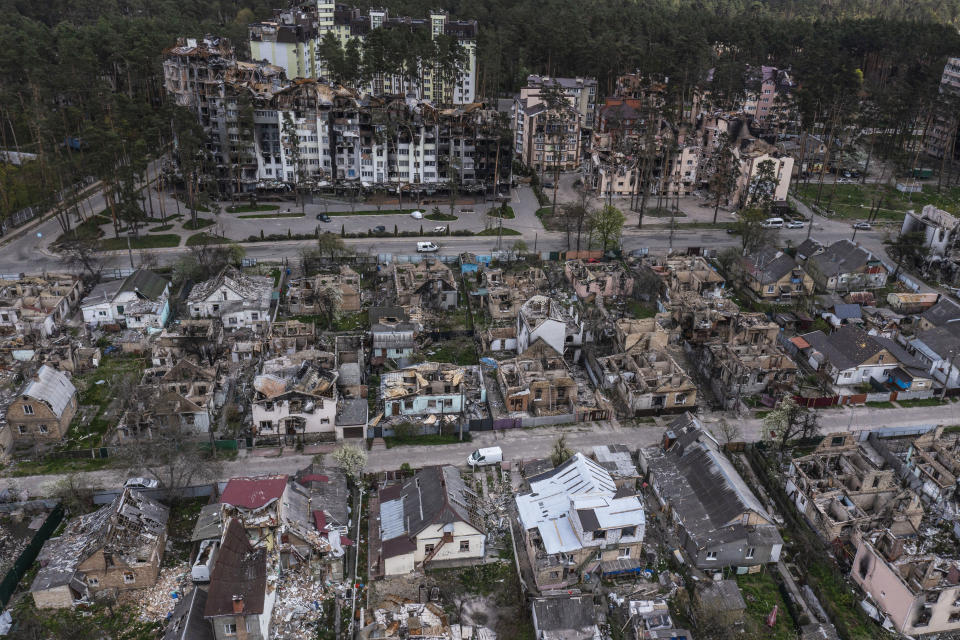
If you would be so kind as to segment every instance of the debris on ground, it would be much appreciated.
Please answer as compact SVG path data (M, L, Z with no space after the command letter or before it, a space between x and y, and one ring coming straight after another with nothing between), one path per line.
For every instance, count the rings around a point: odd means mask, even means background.
M173 610L180 598L184 596L194 587L190 577L190 563L181 563L176 565L162 568L155 584L147 588L119 592L117 598L119 604L133 604L140 613L139 620L147 622L163 622Z
M346 586L339 583L331 583L321 576L310 575L308 567L304 569L287 571L277 581L277 595L272 614L271 637L287 640L308 640L316 636L315 628L316 624L323 624L322 616L323 601L338 595L343 596L346 591Z

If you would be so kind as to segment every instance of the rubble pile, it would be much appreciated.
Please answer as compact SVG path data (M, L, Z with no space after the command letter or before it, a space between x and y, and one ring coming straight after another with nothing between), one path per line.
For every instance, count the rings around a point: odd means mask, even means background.
M119 592L117 601L122 604L133 604L140 613L140 620L148 622L164 621L173 610L180 598L185 596L192 587L189 563L180 563L174 566L163 567L155 584L147 588Z
M287 640L308 640L315 636L315 624L321 623L323 601L338 594L343 595L345 586L329 582L318 576L309 575L307 571L290 571L284 573L278 580L277 598L273 609L271 637Z

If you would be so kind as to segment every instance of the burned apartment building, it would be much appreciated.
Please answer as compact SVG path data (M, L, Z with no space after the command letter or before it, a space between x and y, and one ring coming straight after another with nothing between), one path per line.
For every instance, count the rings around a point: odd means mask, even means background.
M960 481L960 433L945 433L942 425L912 440L905 458L906 467L921 483L920 491L934 502L942 504L956 500L958 485Z
M152 586L157 580L166 542L166 529L170 509L132 489L125 489L120 496L98 510L70 520L61 534L46 541L37 558L39 569L29 588L37 608L69 608L81 602L90 603L97 592L109 589L121 591Z
M25 336L32 335L43 338L56 334L79 304L82 295L83 287L81 280L71 275L48 274L43 276L35 276L23 277L16 280L0 280L0 334Z
M634 351L599 357L589 351L586 358L587 369L599 388L611 394L616 400L622 412L631 416L683 412L696 407L698 388L691 378L667 351Z
M393 269L394 286L397 304L409 312L426 310L441 312L457 308L459 291L457 280L449 267L441 261L430 258L417 263L395 263Z
M361 311L360 275L348 265L340 265L337 269L290 280L287 291L287 308L289 313L311 315L321 313L331 305L337 306L338 311L345 313L355 313Z
M924 512L919 496L910 489L902 486L896 472L868 440L859 441L854 434L841 432L827 435L813 453L792 460L785 489L788 496L818 534L827 542L851 543L856 533L886 528L900 535L918 535Z

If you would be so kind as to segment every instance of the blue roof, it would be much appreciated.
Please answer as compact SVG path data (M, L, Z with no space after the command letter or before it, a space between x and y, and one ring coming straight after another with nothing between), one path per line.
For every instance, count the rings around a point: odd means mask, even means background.
M834 313L840 320L849 319L862 319L861 308L859 304L836 304L834 307Z

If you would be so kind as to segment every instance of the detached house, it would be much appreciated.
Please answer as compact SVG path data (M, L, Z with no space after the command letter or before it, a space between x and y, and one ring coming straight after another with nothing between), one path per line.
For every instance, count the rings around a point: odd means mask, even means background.
M880 259L848 239L839 241L808 257L805 264L806 271L818 287L830 292L837 291L843 292L879 288L886 285L888 273Z
M783 544L775 523L713 438L704 431L699 421L689 413L670 423L661 447L641 450L641 464L649 473L650 486L661 506L669 509L683 548L691 563L699 569L712 570L728 567L746 567L775 563L779 560Z
M136 490L127 489L110 504L70 521L61 535L46 541L37 559L40 568L30 587L37 608L69 608L81 601L90 602L95 592L105 589L128 590L152 586L157 581L166 541L166 526L169 514L167 507L144 496Z
M555 300L544 295L534 295L522 305L517 316L516 346L518 355L527 355L528 350L533 349L544 350L541 355L571 356L574 361L579 359L581 346L589 339L589 335L572 306L563 306Z
M835 386L841 388L864 384L886 384L890 390L907 391L923 391L932 389L932 381L928 366L891 339L880 336L872 336L856 325L845 325L829 335L816 331L796 337L792 341L800 350L800 354L813 369L826 372Z
M165 325L170 313L169 296L170 282L146 269L139 269L124 279L100 283L82 300L81 306L84 322L88 324L108 324L123 323L129 328L149 328L160 329Z
M769 247L752 255L742 257L737 265L745 283L759 299L785 299L812 294L814 289L814 281L790 255L776 249Z
M444 311L458 308L458 286L452 271L441 261L429 258L417 263L395 263L393 271L396 295L398 304L406 309L432 309L438 311Z
M14 446L27 446L56 443L62 439L78 409L77 392L75 387L63 372L43 364L31 380L27 382L23 390L9 405L6 412L7 428L11 429Z
M572 457L554 469L528 478L530 492L519 495L515 499L523 534L523 541L538 586L541 590L561 588L579 581L583 573L613 574L634 572L641 567L640 554L645 532L645 514L642 499L626 488L618 489L608 470L579 452Z
M402 307L376 307L369 310L368 315L371 326L372 345L371 364L376 365L381 365L387 360L401 361L412 356L416 346L415 338L418 332L418 325L410 321L409 317Z
M397 371L385 372L381 378L380 394L384 404L385 417L399 416L454 415L464 411L474 402L485 403L486 392L479 366L461 366L445 363L426 362Z
M309 362L304 362L294 369L285 369L257 376L254 381L255 394L252 404L252 415L255 432L261 435L298 435L334 433L338 396L336 383L338 376L337 372L323 369Z
M452 566L481 563L484 557L486 535L481 516L477 510L478 496L468 488L454 466L427 466L405 482L388 486L379 491L378 540L370 540L371 554L376 554L376 564L379 575L403 575L428 566Z
M121 439L134 436L152 437L154 430L180 429L197 434L209 433L215 411L214 393L217 387L217 369L213 367L203 367L187 359L181 359L171 367L155 367L146 371L141 382L142 397L149 400L143 403L140 423L134 424L132 414L119 425L118 432Z
M194 286L187 298L186 305L192 318L219 318L226 329L231 330L243 327L249 327L259 332L265 331L269 323L273 283L270 277L245 275L233 266L224 268L215 278Z

